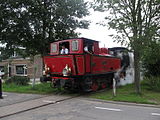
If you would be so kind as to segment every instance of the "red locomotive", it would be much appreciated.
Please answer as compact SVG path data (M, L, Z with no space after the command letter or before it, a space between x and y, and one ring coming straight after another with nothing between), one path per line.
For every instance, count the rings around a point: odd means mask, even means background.
M75 39L69 39L55 42L50 44L50 55L46 56L45 55L43 59L44 61L45 69L43 73L43 77L41 77L41 81L51 81L52 85L56 87L61 87L65 88L69 90L76 90L91 91L95 91L99 89L100 88L104 88L111 85L114 74L120 67L121 63L120 59L111 55L108 54L108 50L105 48L99 48L99 42L97 41L85 38L77 38Z

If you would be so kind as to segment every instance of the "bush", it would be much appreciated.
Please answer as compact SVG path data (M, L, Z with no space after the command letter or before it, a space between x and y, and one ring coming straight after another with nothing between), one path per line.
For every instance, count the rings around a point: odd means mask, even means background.
M29 77L23 76L14 76L5 81L6 84L10 84L23 85L28 85L29 81L30 81Z
M149 77L145 77L143 82L142 83L147 86L148 89L155 91L160 92L160 76L156 77L155 76L151 76Z
M149 46L146 47L146 50L145 48L143 53L142 60L142 64L145 71L144 70L145 76L149 77L150 76L160 76L160 54L159 56L160 50L160 42L158 43L154 41L152 41Z
M160 60L158 61L157 62L153 64L145 63L144 61L143 66L145 69L144 73L145 71L145 76L149 76L147 77L152 76L160 76Z

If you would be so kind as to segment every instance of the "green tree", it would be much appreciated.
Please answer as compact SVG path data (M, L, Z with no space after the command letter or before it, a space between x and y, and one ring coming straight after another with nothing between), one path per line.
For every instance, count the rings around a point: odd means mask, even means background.
M4 44L5 42L6 46L4 50L9 52L5 52L9 54L20 47L22 47L26 48L26 53L30 55L40 54L44 55L44 54L48 53L49 45L49 43L53 42L57 40L67 39L73 37L77 37L78 33L74 32L76 28L87 28L89 24L89 22L81 19L83 18L83 17L88 15L89 14L87 4L82 0L1 0L0 7L0 42Z
M145 76L149 77L153 76L155 77L160 76L160 54L159 56L160 50L160 41L158 42L159 41L155 42L157 41L153 41L145 48L144 53L142 59L142 61L143 67L145 71L143 72L145 72Z
M150 42L160 37L159 35L160 23L159 25L160 20L159 15L160 17L160 10L159 12L160 6L160 1L158 0L95 0L96 4L93 9L108 13L105 19L109 22L108 23L109 28L114 29L116 30L118 34L111 36L119 42L123 43L127 43L129 48L131 48L134 52L134 57L135 77L135 83L136 93L140 93L141 92L140 87L140 61L144 51L144 48L149 45Z

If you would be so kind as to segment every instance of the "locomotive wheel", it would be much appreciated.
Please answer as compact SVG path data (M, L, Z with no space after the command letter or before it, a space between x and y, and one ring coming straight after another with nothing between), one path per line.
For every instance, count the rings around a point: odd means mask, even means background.
M97 91L99 87L97 83L98 82L93 82L91 87L92 91Z
M101 86L102 90L103 89L107 87L106 83L102 83Z
M92 91L91 87L93 82L91 78L92 77L87 77L83 78L85 80L83 81L81 87L82 85L82 91L88 92Z

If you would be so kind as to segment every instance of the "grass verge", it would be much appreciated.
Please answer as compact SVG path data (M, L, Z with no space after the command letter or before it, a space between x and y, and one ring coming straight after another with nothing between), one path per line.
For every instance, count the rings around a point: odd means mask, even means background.
M146 89L148 88L144 85L141 86L142 91L142 95L141 93L140 95L135 93L134 85L133 84L129 84L129 85L119 87L118 89L117 87L117 93L116 97L113 97L112 90L108 90L98 93L93 94L89 97L93 98L105 100L115 101L130 102L138 103L147 104L160 104L160 93L158 92L153 91Z
M3 88L2 86L4 92L13 92L22 93L26 93L41 94L49 94L53 93L58 92L58 89L50 87L50 84L48 83L43 83L41 84L37 84L33 87L35 88L32 88L32 85L20 86L13 84L3 84Z
M145 85L143 85L141 86L142 90L142 94L139 95L135 93L134 85L133 84L129 84L131 85L122 86L118 88L117 89L117 96L115 97L113 97L111 88L110 90L106 90L102 92L92 93L94 94L89 95L90 98L94 98L98 99L114 101L131 102L137 103L148 104L156 104L160 105L160 93L158 92L153 91L149 90L147 86ZM41 94L52 94L58 92L58 89L54 88L51 88L49 83L45 83L41 84L36 84L33 89L31 85L25 86L18 86L14 84L8 84L10 85L3 84L3 91L6 92L11 92L24 93ZM65 93L63 94L67 94L69 93ZM73 96L73 93L72 94Z

